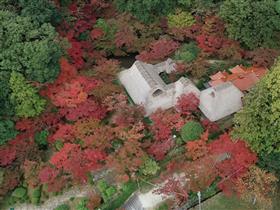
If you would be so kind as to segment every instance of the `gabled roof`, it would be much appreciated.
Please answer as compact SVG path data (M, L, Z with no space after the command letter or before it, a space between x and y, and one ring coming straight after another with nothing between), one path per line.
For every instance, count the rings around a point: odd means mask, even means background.
M146 65L141 62L137 61L132 65L132 67L128 69L123 71L119 73L119 78L121 82L125 87L130 96L136 104L144 104L146 100L146 98L150 91L157 85L162 83L157 81L158 79L159 78L154 75L150 75L153 74L149 72L150 67L149 64Z
M161 72L165 72L170 73L174 70L174 65L173 60L169 59L164 62L154 65L148 64L140 61L136 61L131 68L124 70L119 73L119 79L122 84L134 102L136 104L144 106L147 115L151 114L158 109L167 109L173 107L176 103L179 97L183 94L193 93L199 98L200 90L188 79L183 77L173 83L166 85L162 79L159 75Z
M252 88L259 80L259 79L256 75L255 73L248 73L250 74L246 74L246 76L243 76L236 79L231 82L242 91L246 91Z
M238 88L242 91L247 91L255 85L259 80L261 78L266 74L267 70L266 68L260 67L252 67L246 68L241 65L236 66L230 70L231 74L230 74L226 72L219 72L211 76L210 75L211 80L208 84L213 87L229 81L231 82Z
M247 71L246 70L242 65L238 65L236 66L230 70L233 74L243 74Z
M213 80L225 79L228 75L228 73L226 72L222 72L220 71L215 74L209 77L212 79Z
M211 121L217 121L238 111L242 108L242 97L244 96L242 92L235 86L230 82L227 82L201 91L199 108L207 118Z
M218 85L221 84L225 83L225 80L221 79L217 79L219 80L213 80L209 82L210 86L212 86L213 87Z
M249 72L254 72L257 76L258 78L262 78L267 73L267 69L263 67L250 67L246 70Z

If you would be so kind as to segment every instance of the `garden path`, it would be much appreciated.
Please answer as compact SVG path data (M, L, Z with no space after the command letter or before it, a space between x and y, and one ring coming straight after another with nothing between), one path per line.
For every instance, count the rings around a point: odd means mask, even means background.
M83 185L85 186L75 187L74 187L65 192L61 195L55 196L50 198L44 202L45 203L40 206L36 206L31 204L22 204L15 207L14 206L14 210L52 210L58 206L68 201L70 198L75 197L75 198L80 197L84 197L88 195L89 193L94 192L94 190L93 186L89 185Z

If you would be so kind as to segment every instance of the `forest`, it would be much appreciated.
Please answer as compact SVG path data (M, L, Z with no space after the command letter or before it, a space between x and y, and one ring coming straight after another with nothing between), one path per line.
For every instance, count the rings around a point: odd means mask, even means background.
M24 205L45 209L64 210L105 210L124 209L127 202L135 192L145 193L151 190L153 194L162 196L162 202L152 209L158 210L187 209L200 205L197 192L201 193L203 202L221 196L217 206L206 206L202 209L217 210L252 210L276 210L280 208L280 133L280 27L280 0L46 0L0 0L0 209L23 209ZM166 84L172 84L182 77L191 79L200 92L221 72L233 75L230 70L239 65L243 69L266 69L265 75L251 87L244 91L243 106L238 112L220 120L213 122L205 117L199 108L200 98L191 93L179 96L175 106L165 110L158 109L147 117L144 107L135 103L118 78L119 73L128 68L136 61L155 65L170 58L174 61L176 71L160 75ZM74 189L78 189L76 193L63 200ZM50 202L52 207L46 207Z

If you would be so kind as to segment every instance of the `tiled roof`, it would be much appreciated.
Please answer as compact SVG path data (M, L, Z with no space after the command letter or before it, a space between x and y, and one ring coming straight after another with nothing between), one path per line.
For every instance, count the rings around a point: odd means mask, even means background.
M238 78L232 81L232 83L242 91L246 91L253 87L259 80L259 79L256 75L255 73L248 73L250 74L245 74L247 75L241 78Z
M246 72L246 70L242 65L238 65L236 66L230 70L233 74L242 74Z
M261 78L267 73L267 69L263 67L251 67L247 69L247 71L252 72L253 72L258 76L256 77Z
M217 80L222 79L227 77L228 73L227 72L223 72L219 71L219 72L209 77L213 80Z
M231 82L238 88L242 91L247 91L251 88L266 74L267 70L266 68L260 67L252 67L246 68L241 65L236 66L230 70L231 74L228 73L224 71L224 72L219 71L219 72L211 76L210 75L211 80L208 84L213 87L214 86L230 81Z

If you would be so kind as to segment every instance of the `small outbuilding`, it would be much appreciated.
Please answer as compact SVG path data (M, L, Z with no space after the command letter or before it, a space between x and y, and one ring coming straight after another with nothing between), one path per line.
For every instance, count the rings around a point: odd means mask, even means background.
M200 91L188 78L182 77L174 83L168 84L165 83L160 76L160 73L165 72L169 74L170 73L175 70L175 63L170 59L165 60L167 61L154 65L145 63L140 61L136 61L129 69L122 71L119 75L119 79L134 102L136 104L144 106L147 115L149 115L155 111L160 108L164 110L172 107L177 104L177 99L183 94L194 93L199 99Z
M213 122L221 119L234 113L238 111L242 108L242 99L244 95L237 87L230 82L226 82L210 88L201 91L200 96L200 101L199 108L208 119Z

